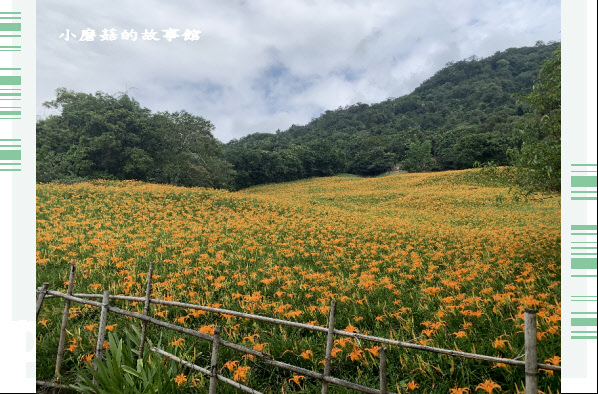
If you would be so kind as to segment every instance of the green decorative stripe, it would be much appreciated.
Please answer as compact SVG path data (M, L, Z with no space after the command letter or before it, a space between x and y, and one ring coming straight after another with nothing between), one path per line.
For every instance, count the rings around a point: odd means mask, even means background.
M21 93L0 93L0 96L9 96L20 97L21 95Z
M572 197L572 200L597 200L597 197ZM595 233L594 235L596 235Z
M570 235L598 235L598 233L573 233Z
M21 23L0 23L0 31L21 31Z
M572 191L572 193L597 193L597 191Z
M21 165L21 163L0 163L0 165Z
M597 277L597 275L571 275L571 277Z
M573 336L570 338L575 339L598 339L597 336Z
M0 12L0 14L21 14L21 12Z
M0 147L21 147L21 145L0 145Z
M573 230L598 230L598 225L572 225L571 228Z
M0 85L21 85L21 76L0 76Z
M598 164L571 164L571 166L598 166Z
M572 326L598 326L597 318L572 318L571 321Z
M591 314L589 315L593 314L597 314L597 312L571 312L571 314Z
M21 141L21 139L0 139L0 141Z
M0 111L0 115L21 115L21 111Z
M571 179L571 187L597 187L597 176L572 176Z
M21 171L20 167L19 169L4 169L0 168L0 171Z
M571 261L571 265L572 269L597 269L597 260L595 257L594 259L590 258L572 258Z
M0 160L21 160L21 150L0 150Z
M0 35L0 37L21 37L21 35Z
M572 247L572 249L591 249L595 250L598 248L594 247Z
M598 253L593 252L595 253L572 253L572 255L578 255L582 256L580 255L586 256L591 255L595 255Z

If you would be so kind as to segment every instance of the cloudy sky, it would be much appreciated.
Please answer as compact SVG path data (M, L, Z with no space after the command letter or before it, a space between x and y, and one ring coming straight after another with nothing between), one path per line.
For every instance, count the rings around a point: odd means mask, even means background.
M215 126L215 137L224 142L255 132L271 132L306 123L326 110L359 102L372 103L407 94L450 61L458 61L472 56L485 57L511 47L533 46L536 41L561 41L560 0L454 0L436 1L378 0L373 1L259 0L177 0L46 0L37 2L37 113L42 117L53 113L41 104L55 97L54 90L60 87L87 93L101 91L112 95L127 91L143 105L155 112L185 110L210 120ZM96 30L94 41L80 41L86 29ZM159 41L142 40L143 33L153 29ZM123 40L122 31L137 31L137 40ZM101 41L101 33L110 33L112 28L118 39ZM177 29L178 37L168 40L165 36L169 29ZM191 39L193 30L201 31L198 39Z

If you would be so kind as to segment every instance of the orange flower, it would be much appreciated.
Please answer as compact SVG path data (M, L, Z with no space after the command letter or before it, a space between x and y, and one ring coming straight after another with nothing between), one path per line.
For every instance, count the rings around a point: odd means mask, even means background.
M174 379L178 386L179 386L182 384L187 382L187 377L182 373L178 375Z
M358 361L362 359L363 357L363 351L355 347L351 353L347 356L347 358L351 358L352 361Z
M51 320L49 319L45 319L41 320L37 323L40 324L44 325L44 327L46 327L48 322Z
M501 389L501 386L490 380L487 380L482 383L478 384L478 386L476 386L476 391L480 389L484 390L485 391L490 394L492 393L493 389L498 388L496 389Z
M557 366L560 365L561 359L560 357L555 355L555 356L552 357L545 360L548 364L555 365Z
M258 351L262 351L268 344L269 343L259 343L254 345L253 348L254 349Z
M92 324L88 325L84 327L85 329L91 331L89 332L93 331L93 329L98 325L96 324Z
M112 325L107 325L106 328L107 331L113 331L118 325L119 324L114 324Z
M215 325L213 324L211 325L207 325L203 326L198 330L200 333L212 335L214 334Z
M380 347L378 346L374 346L371 348L365 348L365 350L366 350L372 354L372 356L377 357L379 356L379 351Z
M501 349L505 347L508 342L507 340L496 338L493 343L493 347L497 349Z
M95 355L96 354L91 353L86 355L85 355L81 357L81 361L87 364L91 363L92 360Z
M450 390L450 394L462 394L467 393L469 392L469 388L453 388L451 389Z
M183 338L180 338L170 343L169 345L175 346L179 347L178 346L182 345L182 342L184 342L184 339Z
M304 379L306 377L302 375L298 375L294 374L293 377L293 378L288 379L289 384L291 381L297 384L298 385L300 385L300 379Z
M188 318L189 320L189 316L181 316L183 317L175 318L174 321L175 323L179 323L185 326L185 322Z
M300 357L307 360L308 359L312 356L313 356L313 352L311 350L307 350L298 355Z
M239 363L240 362L236 360L232 360L224 364L223 368L227 368L229 371L233 371Z
M454 335L458 338L462 338L467 336L467 333L463 331L458 331L460 332L453 333L450 335Z
M345 348L347 343L351 343L351 338L340 338L340 339L333 341L336 343L334 344L338 344L342 347Z
M244 382L246 381L248 376L247 375L251 367L247 366L239 366L235 371L233 375L233 379L238 382L240 381Z
M420 386L413 381L415 380L413 380L408 383L407 382L407 387L411 392Z

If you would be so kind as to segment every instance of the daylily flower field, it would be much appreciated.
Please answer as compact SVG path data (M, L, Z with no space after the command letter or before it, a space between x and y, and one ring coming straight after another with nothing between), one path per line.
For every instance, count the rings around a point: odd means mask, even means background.
M514 198L507 188L473 182L472 170L439 173L403 174L374 178L342 176L255 187L238 192L168 186L134 182L98 181L68 185L40 184L37 188L37 283L50 282L50 289L66 290L70 261L78 261L75 293L100 293L108 288L112 294L144 296L148 266L154 261L153 297L217 307L326 327L331 299L337 299L336 328L433 346L513 359L523 354L523 311L526 307L538 309L538 361L558 365L560 358L560 199L557 195L523 201ZM525 376L522 368L403 349L388 348L388 389L397 392L521 392ZM152 305L151 316L210 334L216 324L223 326L223 338L271 353L275 359L322 372L326 334L256 322L230 316ZM221 350L221 373L263 392L320 392L320 382L290 372L273 369L231 350ZM337 336L333 350L332 375L374 388L378 385L378 348L375 344ZM98 330L99 310L71 303L63 371L74 371L92 361ZM37 343L38 379L49 379L53 376L63 300L47 299L38 320ZM209 366L210 344L150 326L150 341L202 367ZM175 379L182 391L204 392L208 379L181 367ZM559 374L540 370L539 390L556 393L561 383ZM123 336L140 322L110 314L109 329ZM113 301L120 307L142 312L144 304ZM331 385L330 392L348 392Z

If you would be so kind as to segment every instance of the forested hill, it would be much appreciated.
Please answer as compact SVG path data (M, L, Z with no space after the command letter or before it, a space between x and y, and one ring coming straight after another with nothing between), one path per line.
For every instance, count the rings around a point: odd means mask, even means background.
M501 166L508 163L507 150L518 143L512 136L518 120L528 110L516 101L518 95L529 93L540 70L542 61L551 57L559 44L553 43L547 45L540 43L533 47L511 48L484 59L473 57L447 65L410 94L371 105L360 103L335 110L330 110L303 126L292 125L288 130L274 134L260 133L252 134L224 145L225 159L232 164L236 172L234 184L235 188L242 188L257 184L286 181L315 176L324 176L347 172L355 174L373 176L398 168L409 171L446 170L468 168L477 163L493 162Z
M522 143L512 137L525 112L535 113L517 102L517 96L531 92L534 81L538 78L543 60L552 58L558 44L539 44L534 47L509 49L484 59L471 58L448 65L408 95L371 105L359 104L328 111L304 126L293 126L284 132L254 134L223 144L213 136L214 127L210 121L184 111L153 113L125 93L116 97L99 92L95 94L79 93L60 87L55 100L43 104L60 112L38 121L36 127L37 182L74 181L99 178L114 179L131 179L176 185L239 189L258 184L281 182L316 176L325 176L347 172L360 175L373 176L398 168L408 171L425 171L460 169L491 161L498 165L508 164L507 150ZM528 155L556 157L546 168L547 176L558 180L554 175L560 161L560 126L554 137L545 141L556 141L538 155L530 148L518 160L529 167ZM560 95L556 96L554 106L536 113L543 120L548 113L560 125ZM543 96L542 83L538 82L535 93ZM555 92L560 93L560 67L558 79ZM542 135L540 127L529 135Z

